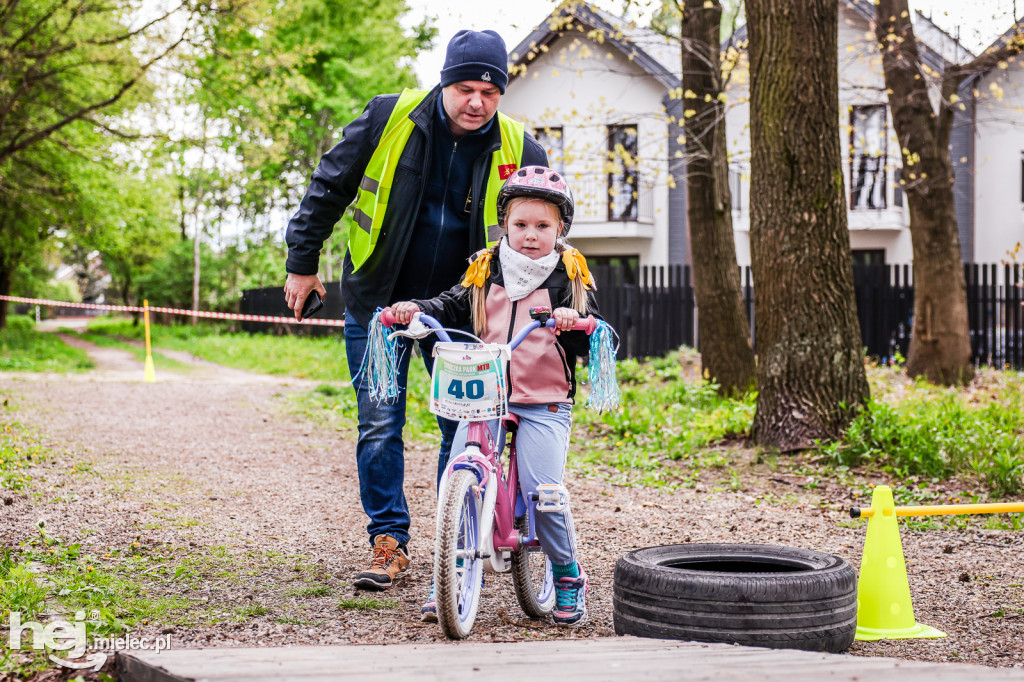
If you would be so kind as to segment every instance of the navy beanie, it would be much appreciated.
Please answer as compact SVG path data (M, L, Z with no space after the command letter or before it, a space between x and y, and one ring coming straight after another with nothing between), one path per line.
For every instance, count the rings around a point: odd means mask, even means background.
M451 40L448 45L440 82L441 87L463 81L482 81L492 83L503 95L508 80L507 67L507 52L505 44L499 34L491 30L480 31L460 30Z

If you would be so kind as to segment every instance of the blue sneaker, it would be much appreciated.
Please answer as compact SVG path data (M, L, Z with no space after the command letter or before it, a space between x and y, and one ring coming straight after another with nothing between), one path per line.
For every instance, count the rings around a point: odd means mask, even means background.
M568 627L579 627L586 622L587 615L585 601L588 588L588 577L584 571L578 578L564 577L555 581L556 603L553 613L553 620L556 625Z
M432 581L429 595L427 600L421 608L421 622L428 623L434 623L438 622L436 603L436 594L433 581Z

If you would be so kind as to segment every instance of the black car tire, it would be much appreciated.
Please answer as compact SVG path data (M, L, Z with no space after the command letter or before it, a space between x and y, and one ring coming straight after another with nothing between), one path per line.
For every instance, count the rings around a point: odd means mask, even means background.
M853 568L840 557L810 550L778 546L726 544L683 544L645 548L628 553L616 563L613 590L613 618L615 633L655 638L734 643L753 646L835 652L842 652L852 644L856 629L857 603L857 577Z

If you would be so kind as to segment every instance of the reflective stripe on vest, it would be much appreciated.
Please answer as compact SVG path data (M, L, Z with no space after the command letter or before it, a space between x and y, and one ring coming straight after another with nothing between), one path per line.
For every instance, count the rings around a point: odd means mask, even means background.
M366 168L358 189L353 218L354 222L347 235L348 247L354 270L358 270L374 250L387 208L397 163L415 127L409 116L429 93L425 91L404 90L390 116L375 150ZM520 166L524 147L525 130L523 125L498 112L497 116L502 146L492 154L490 174L487 181L484 212L485 238L488 247L492 246L500 239L501 233L498 223L496 202L498 192L507 177Z

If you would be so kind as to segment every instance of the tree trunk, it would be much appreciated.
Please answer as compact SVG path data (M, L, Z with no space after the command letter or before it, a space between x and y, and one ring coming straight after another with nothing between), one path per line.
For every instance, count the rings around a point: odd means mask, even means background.
M878 0L876 34L879 41L893 124L903 151L903 171L914 259L914 319L907 364L908 375L923 376L933 383L949 384L966 383L973 377L965 283L953 193L953 171L949 151L949 135L953 113L951 98L963 76L946 73L938 117L932 108L921 67L906 0Z
M0 295L9 296L11 291L13 267L7 263L5 258L0 255ZM0 300L0 330L6 329L9 301L5 300Z
M724 106L721 100L722 80L719 59L719 36L722 8L717 0L706 7L703 0L686 0L681 24L683 85L686 92L684 110L694 114L683 118L686 138L688 205L695 292L699 314L700 348L704 374L718 384L722 394L742 393L754 386L755 366L749 326L744 307L731 216L731 195L729 186Z
M833 0L807 0L797 5L789 0L749 0L746 4L750 39L752 179L751 186L751 246L755 293L755 316L758 353L758 402L752 430L757 443L787 451L810 448L816 439L836 439L868 395L854 294L839 132L837 45L838 4Z

